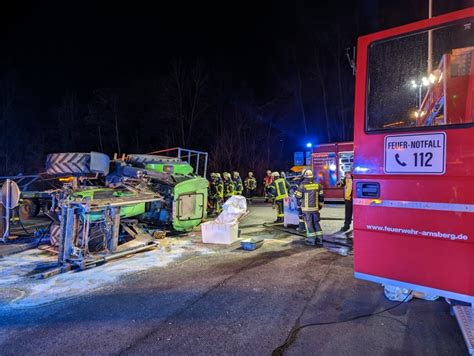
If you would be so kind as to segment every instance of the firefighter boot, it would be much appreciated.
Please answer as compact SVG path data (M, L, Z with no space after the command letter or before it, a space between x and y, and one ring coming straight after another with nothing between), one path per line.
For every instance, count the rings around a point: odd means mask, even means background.
M299 222L299 224L297 228L296 229L297 232L305 232L306 230L306 228L304 222Z

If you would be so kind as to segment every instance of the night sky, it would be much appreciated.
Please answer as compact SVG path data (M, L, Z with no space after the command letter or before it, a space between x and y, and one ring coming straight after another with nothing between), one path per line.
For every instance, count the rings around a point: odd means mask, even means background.
M48 130L48 125L53 125L53 112L65 93L76 93L85 106L95 88L129 88L135 83L165 76L169 71L170 61L177 58L191 61L198 60L204 63L214 77L225 77L229 98L245 89L251 92L252 100L257 107L280 95L275 94L275 77L287 75L291 70L290 52L300 67L304 79L309 78L312 50L308 47L309 29L315 33L322 33L328 28L339 28L344 35L344 46L353 47L359 35L407 23L426 17L428 0L396 1L356 0L352 1L241 1L212 3L175 1L165 5L158 1L153 5L140 2L69 1L19 2L2 3L0 14L0 43L2 55L0 59L0 75L2 79L8 73L14 73L26 99L21 100L21 105L28 106L31 119L38 123L39 130ZM308 105L307 114L315 125L322 114L315 82L302 83L305 91L303 101ZM433 0L435 14L474 5L474 0ZM289 115L280 107L272 115L281 117L281 130L286 130L292 140L301 133L301 128L287 124ZM342 52L341 61L348 82L354 78ZM197 140L195 145L208 150L213 148ZM336 138L351 139L351 132ZM353 94L347 92L348 107ZM287 145L288 153L298 145ZM53 143L44 150L56 150ZM204 115L202 120L210 120L211 115ZM129 118L124 116L124 126Z

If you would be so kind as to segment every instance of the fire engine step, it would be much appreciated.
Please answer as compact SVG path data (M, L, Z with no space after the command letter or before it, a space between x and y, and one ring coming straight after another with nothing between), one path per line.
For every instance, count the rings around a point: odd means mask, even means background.
M470 306L465 306L457 305L453 307L454 313L456 317L463 335L470 355L474 355L474 307Z

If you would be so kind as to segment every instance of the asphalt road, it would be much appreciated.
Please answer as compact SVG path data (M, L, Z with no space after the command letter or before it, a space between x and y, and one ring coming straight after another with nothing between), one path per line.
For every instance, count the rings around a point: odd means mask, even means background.
M268 355L287 339L292 329L305 324L344 320L354 316L378 311L396 304L385 299L380 286L353 278L352 257L343 257L321 249L309 248L296 238L276 232L260 249L250 252L239 250L236 246L213 255L198 256L177 262L165 268L158 268L127 276L114 285L110 285L84 296L34 308L13 310L0 308L0 355L47 354L233 354ZM414 300L380 315L344 323L303 328L283 353L298 355L314 354L329 355L396 355L403 354L464 355L467 350L455 319L450 316L448 305L442 300L433 302ZM257 207L248 219L249 223L272 218L270 209Z

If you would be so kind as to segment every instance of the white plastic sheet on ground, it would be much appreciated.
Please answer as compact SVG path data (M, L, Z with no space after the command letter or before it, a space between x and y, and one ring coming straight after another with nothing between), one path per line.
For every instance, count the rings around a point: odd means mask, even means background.
M220 223L231 223L235 222L242 216L247 212L247 202L245 197L238 195L236 195L229 198L223 205L223 210L221 214L215 219L215 222Z

